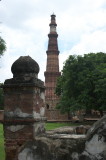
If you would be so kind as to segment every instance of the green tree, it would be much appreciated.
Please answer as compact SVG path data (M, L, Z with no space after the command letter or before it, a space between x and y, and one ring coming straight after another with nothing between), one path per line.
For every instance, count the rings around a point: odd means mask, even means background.
M106 54L101 52L99 53L92 53L86 54L83 56L79 56L71 55L66 61L63 68L61 77L58 78L56 89L56 94L60 96L60 101L57 106L57 108L61 110L61 112L66 113L64 112L76 111L82 109L93 109L101 111L106 110Z
M0 37L0 58L3 54L5 50L6 52L6 44L4 40ZM0 110L3 109L4 104L4 100L3 89L1 87L2 84L0 84Z
M6 49L6 44L4 40L0 37L0 56L3 55L3 54Z
M0 109L1 111L4 107L4 99L3 88L1 88L2 84L0 84Z

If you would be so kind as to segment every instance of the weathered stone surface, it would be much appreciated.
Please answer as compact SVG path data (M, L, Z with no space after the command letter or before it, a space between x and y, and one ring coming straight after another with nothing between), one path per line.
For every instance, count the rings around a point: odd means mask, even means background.
M76 127L75 128L75 133L78 134L86 134L88 130L90 127L91 126L87 126L81 125Z
M14 78L5 80L5 84L4 88L9 87L21 87L19 88L23 87L28 86L26 87L31 87L36 86L34 87L46 88L44 86L44 82L39 79L35 78L33 80L33 78L29 76L28 75L26 79L26 76L21 76L23 77L19 77L15 79Z
M11 68L13 74L13 78L12 79L8 79L4 81L6 82L4 83L5 85L3 86L4 88L9 87L9 88L12 87L21 87L21 88L26 86L29 87L34 86L32 87L36 86L41 88L45 88L44 86L44 82L39 79L38 80L39 67L38 63L29 56L22 56L14 62Z
M94 123L93 125L89 130L87 134L87 140L90 140L95 133L99 133L98 134L105 137L106 139L106 115L104 115L101 119Z
M34 61L31 57L27 56L23 56L16 60L12 66L13 78L5 81L4 85L3 85L5 101L4 102L4 122L3 120L4 128L5 149L6 153L6 160L17 160L17 153L23 144L24 145L27 141L32 140L38 135L45 132L44 124L45 120L46 120L44 116L45 109L45 103L44 105L45 100L44 91L45 87L43 82L37 78L39 70L39 67L36 61ZM25 149L25 151L23 151L24 154L28 152L29 154L30 149ZM27 160L31 160L31 153L30 156L27 156ZM21 157L22 157L22 160L24 160L24 157L20 156Z
M84 149L85 145L85 136L83 135L84 136L61 134L55 134L53 135L47 134L43 136L36 136L34 141L33 142L29 142L24 145L21 149L18 154L19 160L23 160L27 160L27 156L30 155L31 160L35 160L37 157L37 160L75 160L76 156L77 158L79 153L80 154ZM24 156L24 159L23 158Z
M87 134L87 140L85 144L85 149L81 156L80 155L80 160L84 159L85 160L106 160L106 114L105 116L100 119L100 120L95 123L94 124L89 130Z
M0 110L0 122L3 122L4 118L4 110Z
M17 74L19 77L20 74L31 73L37 73L37 75L39 71L39 67L38 63L29 56L20 56L22 57L18 57L20 58L16 60L13 64L11 68L12 73L16 76Z

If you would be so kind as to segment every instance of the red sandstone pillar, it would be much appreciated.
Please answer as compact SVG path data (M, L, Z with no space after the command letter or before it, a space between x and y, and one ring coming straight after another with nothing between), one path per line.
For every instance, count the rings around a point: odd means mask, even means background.
M27 56L23 57L21 57L13 63L12 67L11 69L13 74L13 78L11 79L6 80L3 87L4 89L4 95L5 99L4 104L4 134L5 142L6 160L18 160L18 153L21 148L27 141L32 140L33 140L36 135L41 133L44 132L44 120L45 122L44 113L44 100L45 102L44 90L45 90L43 82L37 78L38 73L39 71L39 67L36 61L34 61L31 57Z

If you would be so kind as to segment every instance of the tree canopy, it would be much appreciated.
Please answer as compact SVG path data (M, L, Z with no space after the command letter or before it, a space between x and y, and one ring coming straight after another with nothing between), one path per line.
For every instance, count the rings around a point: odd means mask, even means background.
M0 109L1 111L4 107L4 99L3 88L1 88L2 85L4 85L0 83Z
M3 55L3 54L6 49L6 44L4 40L0 37L0 56Z
M57 106L57 108L61 110L62 113L67 112L74 111L82 109L91 109L100 110L98 111L106 110L106 54L101 52L99 53L92 53L86 54L83 56L77 55L79 56L71 55L70 55L68 59L66 61L63 68L61 77L58 78L56 89L56 94L60 96L60 101Z
M0 57L1 57L6 49L6 44L4 40L0 37ZM3 109L3 102L4 104L3 100L4 101L3 89L1 87L2 84L0 82L0 110Z

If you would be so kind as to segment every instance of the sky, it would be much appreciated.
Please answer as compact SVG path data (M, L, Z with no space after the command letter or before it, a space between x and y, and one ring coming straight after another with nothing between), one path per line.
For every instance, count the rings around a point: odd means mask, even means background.
M81 55L86 54L92 52L96 53L99 52L106 52L106 0L0 0L0 35L6 42L7 50L4 54L0 59L0 82L4 82L5 80L13 77L11 70L11 66L15 60L16 60L21 56L25 56L29 55L36 61L37 61L40 67L40 71L38 77L40 79L44 81L44 72L46 69L46 61L47 57L46 52L48 45L48 35L50 31L49 25L50 21L50 15L54 12L56 16L58 39L58 45L60 53L59 58L60 71L62 70L63 64L67 58L71 55Z

